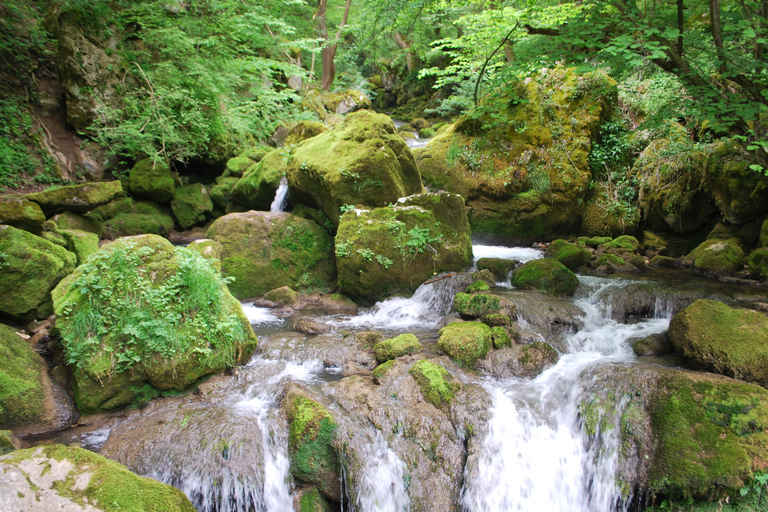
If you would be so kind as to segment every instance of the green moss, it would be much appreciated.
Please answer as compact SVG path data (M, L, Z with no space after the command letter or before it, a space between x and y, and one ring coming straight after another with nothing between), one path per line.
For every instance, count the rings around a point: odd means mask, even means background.
M388 360L391 360L404 355L409 355L419 351L423 348L414 334L402 334L394 338L385 340L375 344L373 349L377 362L382 363Z
M167 209L149 201L140 201L133 204L131 213L119 213L114 217L104 223L104 236L113 239L126 236L131 236L143 234L154 234L162 236L168 236L174 228L174 221Z
M490 270L493 274L496 281L503 282L507 280L509 273L515 268L516 261L499 258L480 258L477 262L477 270Z
M14 437L11 431L7 430L0 430L0 456L4 455L13 451L17 449L17 442ZM0 403L3 401L0 399ZM1 410L0 414L3 414Z
M581 402L579 409L579 416L583 426L584 432L590 437L594 436L599 432L606 432L614 428L612 411L613 405L599 399L591 399L593 400Z
M326 132L329 129L323 124L316 121L300 121L288 130L288 134L285 140L285 145L287 146L296 144Z
M332 512L332 508L326 499L321 495L315 487L302 491L299 503L299 512Z
M765 280L768 276L768 248L765 247L757 249L750 254L748 260L749 271L752 276L758 279Z
M558 295L573 295L579 283L578 278L562 264L553 258L544 258L531 261L518 268L513 272L511 281L514 287L525 289L538 289L547 293Z
M622 235L602 245L603 249L621 249L626 250L631 252L635 252L640 248L640 243L635 237L628 235Z
M227 176L238 177L242 177L244 172L249 168L254 165L255 161L245 155L242 155L229 159L226 164L226 170Z
M232 201L246 208L264 211L269 211L272 202L279 184L287 169L287 163L292 157L289 149L276 149L265 155L258 164L250 166L245 172L242 177L231 190Z
M277 288L278 289L271 290L264 294L263 298L266 300L277 303L281 305L293 304L299 299L299 294L288 286Z
M570 270L574 271L587 265L591 259L591 255L590 251L561 239L552 242L545 252L546 256L556 259Z
M558 359L559 355L555 349L545 342L537 342L524 346L520 351L518 357L518 361L520 365L530 367L532 371L526 372L535 375L541 372L545 366L555 363Z
M42 226L45 221L45 216L39 206L35 203L25 199L20 200L0 200L0 224L8 225L34 233L40 233Z
M612 242L613 238L604 236L594 236L596 237L589 238L585 240L585 244L590 247L595 248L601 245L607 244Z
M4 362L0 367L0 428L8 428L25 424L40 418L44 412L43 408L44 392L39 373L47 371L47 366L40 356L10 327L0 324L0 358Z
M396 364L394 358L379 365L373 370L372 375L375 383L380 384L383 380L388 371L392 369Z
M502 326L496 326L491 328L491 336L493 345L495 349L498 349L510 347L513 345L513 340Z
M491 346L491 328L481 322L454 322L439 330L438 348L463 367L472 368L478 360L486 356Z
M204 222L213 209L213 203L207 189L204 185L197 183L176 188L171 203L171 208L179 226L183 229L187 229L196 224Z
M742 270L746 262L743 251L740 246L737 239L720 240L716 239L706 240L687 255L685 256L684 260L693 266L694 270L712 276L729 275L733 275Z
M76 255L78 265L82 264L94 253L99 249L99 237L94 233L77 230L62 230L59 232L67 242L67 249Z
M65 212L56 215L51 219L59 230L75 230L89 232L101 236L102 230L103 228L100 222L88 217L82 216L72 212Z
M483 281L476 281L468 286L464 291L469 294L480 293L490 291L490 286Z
M55 187L36 193L26 195L24 198L37 203L48 217L57 213L67 211L78 213L84 213L94 208L108 203L123 192L121 183L117 181L110 182L97 182L75 185Z
M85 214L84 217L92 220L101 223L113 218L121 213L129 213L132 211L134 202L132 198L128 197L119 197L104 205L98 207ZM103 231L103 226L101 228Z
M165 203L172 200L176 185L176 179L167 164L147 158L137 162L131 170L129 176L129 186L132 193L138 196L146 198L159 203Z
M454 397L455 392L461 387L442 366L425 359L421 359L412 366L409 372L416 380L425 399L435 407L440 408L449 406Z
M480 320L487 325L492 327L501 326L507 326L511 325L512 320L508 315L501 313L490 313L492 314L483 315Z
M215 206L223 210L226 209L230 202L232 191L240 179L235 177L222 177L217 179L217 183L211 187L209 194Z
M491 294L471 294L459 292L454 297L454 309L464 318L478 318L482 316L497 312L501 309L499 296ZM475 283L482 283L482 280Z
M677 264L676 260L673 258L665 256L658 255L653 257L650 261L652 266L657 266L669 268L674 268Z
M594 267L599 267L604 265L608 265L614 267L620 267L626 265L626 263L624 259L614 254L602 254L597 260Z

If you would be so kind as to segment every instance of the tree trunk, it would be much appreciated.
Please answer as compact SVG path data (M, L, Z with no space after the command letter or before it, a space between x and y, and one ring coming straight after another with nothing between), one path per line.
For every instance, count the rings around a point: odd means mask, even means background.
M393 36L396 43L398 47L406 52L406 62L407 68L409 73L413 71L416 67L415 56L411 50L411 43L407 42L403 36L400 32L395 32Z
M325 46L321 51L322 63L322 67L321 86L323 90L329 91L335 77L335 57L339 40L344 27L346 26L351 5L351 0L347 0L345 6L342 22L339 27L333 43ZM318 0L318 10L316 14L318 35L327 41L331 41L328 36L326 18L327 0Z

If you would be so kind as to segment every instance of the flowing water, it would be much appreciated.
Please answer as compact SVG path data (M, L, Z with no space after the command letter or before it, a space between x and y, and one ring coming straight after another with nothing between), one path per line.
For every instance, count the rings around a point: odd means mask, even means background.
M275 197L270 207L270 212L283 212L288 204L289 194L289 190L287 178L285 177L286 176L282 177L275 195Z

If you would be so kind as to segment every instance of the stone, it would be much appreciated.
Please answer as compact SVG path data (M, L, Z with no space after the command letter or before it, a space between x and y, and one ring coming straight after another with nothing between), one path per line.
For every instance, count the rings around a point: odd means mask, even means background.
M294 145L321 134L327 131L329 129L323 124L316 121L300 121L289 129L285 142L286 145Z
M518 263L518 260L511 260L500 258L481 258L477 260L477 270L490 270L493 274L497 282L507 282L510 272L515 268Z
M426 401L438 408L448 407L453 399L456 391L460 388L460 384L439 364L426 359L419 359L411 368L409 372L417 382L422 393Z
M477 368L481 373L489 375L495 378L508 379L513 377L520 378L534 378L557 363L559 356L558 351L545 342L538 341L531 344L505 344L490 352L486 358L478 362Z
M378 342L373 346L373 350L376 360L380 364L392 359L395 359L404 355L410 355L422 350L422 347L415 335L411 334L402 334L393 338Z
M199 239L191 242L187 247L189 249L195 251L205 258L209 260L213 266L217 271L221 272L221 256L223 252L223 246L217 241L209 239Z
M130 171L129 178L129 188L134 195L159 203L168 203L173 197L178 178L170 169L166 163L161 161L155 161L150 158L146 158L137 162Z
M696 272L711 276L733 276L742 270L746 262L743 250L736 239L721 240L717 239L704 240L705 241L684 257L683 263L692 267Z
M768 247L762 247L751 252L747 261L750 273L755 279L766 280L768 277Z
M117 214L112 218L104 222L103 237L111 239L127 236L132 236L144 234L154 234L162 236L168 236L174 228L174 221L168 208L149 201L138 201L132 205L129 213L122 212Z
M713 145L704 176L704 186L711 196L724 219L732 224L742 224L749 221L763 219L768 211L768 178L763 173L752 170L749 166L754 163L752 156L735 141L727 140Z
M250 166L231 191L232 201L245 208L263 211L269 211L272 202L281 180L285 175L291 155L289 150L277 149L266 154L259 163Z
M474 319L501 311L501 298L497 295L486 293L469 294L467 293L457 293L454 297L454 307L461 317L465 319Z
M60 230L59 232L67 242L67 249L77 257L77 265L84 263L88 258L99 249L99 238L95 233L71 229L73 230Z
M4 200L0 201L0 224L4 224L28 231L34 234L39 234L46 219L44 214L40 207L37 203L24 199L19 200Z
M478 360L483 358L487 355L492 343L491 336L491 328L481 322L453 322L439 330L438 348L458 364L467 368L473 368Z
M38 204L47 217L66 211L77 213L85 213L95 208L108 203L123 193L122 184L118 181L98 182L67 186L53 187L43 191L27 195L23 198Z
M269 291L264 294L263 299L273 302L281 306L295 304L299 298L299 294L288 286L277 288Z
M59 230L72 230L83 231L95 234L97 238L101 236L103 227L100 221L95 220L91 217L82 216L72 212L63 212L52 217L51 220ZM99 207L103 208L107 205Z
M549 258L554 258L572 271L576 270L587 265L592 257L592 253L588 250L561 239L552 242L545 252L545 256Z
M210 215L214 206L207 188L199 183L178 187L174 190L173 197L171 201L171 208L178 225L183 229L187 229L197 224L203 223Z
M633 351L638 357L662 355L674 351L674 349L669 342L665 333L657 333L638 340L633 343L632 344Z
M577 276L571 272L568 268L553 258L544 258L533 260L521 266L513 272L511 280L512 285L518 288L525 289L537 289L555 295L563 295L570 296L574 294L579 282Z

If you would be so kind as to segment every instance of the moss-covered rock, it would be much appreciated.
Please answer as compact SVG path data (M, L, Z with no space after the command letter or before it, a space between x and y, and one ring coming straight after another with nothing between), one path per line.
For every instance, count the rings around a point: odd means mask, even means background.
M294 145L321 134L327 131L328 129L324 124L316 121L300 121L289 129L285 142L286 145Z
M667 335L675 349L687 358L712 371L740 379L759 383L764 386L768 384L768 318L758 312L733 308L717 301L701 299L674 315Z
M213 203L207 188L199 183L176 187L171 202L171 208L179 226L183 229L187 229L196 224L203 223L209 216L213 209Z
M589 250L561 239L552 242L545 252L545 256L549 258L554 258L572 271L576 270L587 265L591 258L592 254Z
M585 204L581 227L581 232L589 236L608 236L615 237L623 234L636 232L640 219L640 211L635 202L617 198L615 194L616 187L608 182L592 181L595 186L593 195Z
M417 382L424 398L437 408L448 407L453 399L460 386L446 370L442 366L427 359L419 359L411 368L409 372Z
M154 201L158 203L167 203L172 199L178 179L176 175L170 169L166 163L148 158L137 162L131 170L129 176L129 186L130 190L134 195Z
M209 260L215 269L220 272L221 270L221 257L223 250L222 245L217 241L209 239L199 239L191 242L187 247L189 249L195 251L205 258Z
M379 365L373 370L372 375L375 383L379 384L383 383L386 376L389 371L395 366L396 362L393 358Z
M768 210L768 178L761 173L753 171L749 166L754 163L753 158L736 142L731 140L715 144L708 159L704 176L704 186L711 196L724 219L733 224L741 224L746 222L763 218Z
M48 218L59 212L69 211L77 213L85 213L97 207L108 203L123 192L121 183L117 181L110 182L98 182L67 186L55 187L36 193L25 195L24 199L37 203Z
M622 251L634 252L638 251L640 247L640 243L634 236L628 235L622 235L606 243L600 245L599 248L606 250L611 249L618 249Z
M229 292L218 271L197 252L172 245L166 240L153 234L123 238L104 246L53 290L54 307L65 353L74 370L74 392L79 408L84 411L108 410L129 404L143 394L142 388L149 385L157 390L184 390L200 378L218 372L249 357L258 342L239 303Z
M684 263L693 267L694 270L700 273L711 276L731 276L742 270L746 262L743 250L740 246L737 239L721 240L717 239L706 240L684 257Z
M748 265L750 273L754 278L764 280L768 277L768 246L755 250L748 256Z
M287 169L287 175L291 196L294 201L322 210L335 226L339 224L340 208L345 205L386 206L401 197L419 193L423 191L420 175L410 150L402 139L397 135L391 118L365 110L347 116L342 123L331 130L303 142L295 149L293 158Z
M59 232L67 242L67 250L75 254L77 261L77 265L84 263L90 255L96 252L99 248L99 238L95 233L78 230L60 230Z
M316 487L309 487L297 491L298 495L298 512L332 512L333 510L331 506L324 496L322 496Z
M89 217L82 216L72 212L63 212L52 217L51 221L54 223L59 230L73 230L89 232L94 234L100 237L103 229L101 222ZM105 205L100 208L107 207Z
M577 276L561 263L552 258L544 258L531 261L521 266L513 272L511 280L512 285L518 288L525 289L537 289L555 295L573 295L579 283Z
M667 268L673 268L677 265L677 261L673 258L666 256L657 255L650 259L650 265Z
M0 226L0 312L21 318L45 317L51 313L51 292L61 279L70 274L76 266L76 256L62 247L23 230L8 226Z
M335 240L338 271L338 285L342 292L358 302L372 303L394 292L411 293L426 280L441 272L463 270L471 265L472 259L471 237L461 197L453 194L441 193L437 194L422 194L404 198L393 206L372 209L356 209L345 213L341 220Z
M336 436L337 424L329 411L298 388L291 388L281 403L289 422L289 435L288 444L291 461L291 474L298 480L316 485L322 494L336 501L340 501L340 488L339 481L340 471L338 454L334 444Z
M499 312L501 308L501 300L499 296L487 293L478 293L474 294L464 293L457 293L454 297L454 307L461 317L465 319L475 319L490 314Z
M231 195L234 188L241 178L236 177L218 177L216 183L211 188L209 194L215 206L225 211L231 200Z
M514 269L518 262L515 260L511 260L500 258L480 258L477 262L477 270L490 270L493 274L496 281L501 282L507 281L510 272Z
M638 340L632 344L633 352L638 356L653 356L665 354L673 351L673 348L669 342L665 333L657 333Z
M38 204L23 198L22 200L4 200L0 201L0 224L12 226L35 234L39 234L46 219L43 212Z
M323 92L321 96L321 101L328 112L338 114L346 114L363 109L368 109L372 106L370 100L363 92L356 90L345 90L347 91L327 92Z
M293 304L299 299L299 294L288 286L283 286L266 292L263 297L266 300L282 305L288 305Z
M85 214L84 217L92 220L101 223L113 218L121 213L129 213L132 211L134 203L132 198L128 197L119 197L106 204L98 207Z
M125 236L131 236L143 234L154 234L162 236L168 236L174 228L174 222L169 209L149 201L140 201L133 204L130 213L119 213L104 223L103 237L113 239Z
M0 457L0 472L5 476L0 481L0 502L6 510L72 510L142 512L195 512L194 508L182 491L154 479L135 475L124 466L85 449L60 445L49 445L15 451Z
M10 452L20 448L20 444L17 438L13 434L10 430L0 430L0 455L4 455Z
M221 243L223 247L222 258L222 271L225 276L236 278L229 286L235 296L242 299L263 295L267 291L284 286L289 286L295 289L328 289L335 280L335 271L332 253L332 241L328 233L314 223L287 213L277 213L251 211L242 213L233 213L217 219L208 230L207 237Z
M232 201L246 208L264 211L269 211L277 189L282 178L286 172L291 155L290 151L286 149L276 149L264 156L259 163L251 166L244 174L231 191Z
M559 356L558 352L550 345L544 342L535 342L529 345L524 345L517 347L516 361L519 368L517 375L527 377L534 377L558 362Z
M390 360L395 359L404 355L409 355L419 351L423 348L414 334L402 334L393 338L376 343L373 348L374 354L376 359L380 364Z
M494 349L500 349L510 347L514 344L514 341L504 328L503 326L494 326L491 330L491 336Z
M491 335L491 328L481 322L453 322L439 330L438 348L463 367L472 368L478 360L486 356L492 344Z
M243 176L244 172L249 168L254 165L255 161L245 155L239 155L228 160L226 164L226 172L227 177L234 177L238 178Z

